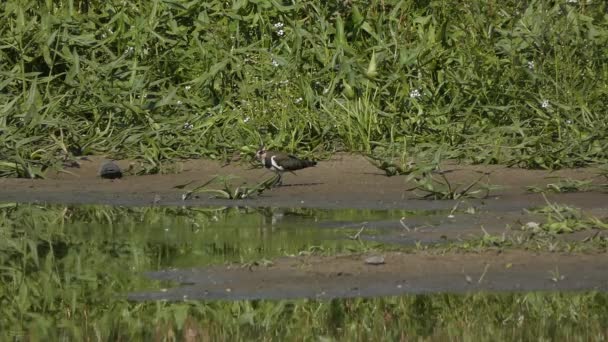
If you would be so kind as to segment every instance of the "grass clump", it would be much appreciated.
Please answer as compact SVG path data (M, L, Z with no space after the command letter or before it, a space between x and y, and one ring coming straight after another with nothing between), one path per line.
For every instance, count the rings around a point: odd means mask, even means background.
M489 173L479 172L482 174L479 178L474 180L464 187L460 184L454 184L448 180L445 174L452 171L435 170L433 167L432 169L420 169L419 171L408 176L408 181L413 181L416 185L406 191L418 191L417 195L422 198L426 199L441 200L456 200L466 198L486 198L495 187L486 182L482 182L483 178L489 179Z
M197 193L206 193L211 194L212 198L235 200L250 198L261 195L265 191L273 187L279 176L272 177L253 186L248 186L245 184L235 186L232 181L239 177L233 176L216 176L202 185L198 186L182 195L182 200L187 200ZM218 189L211 189L207 186L220 182L222 188Z
M557 182L546 184L546 187L532 186L527 187L528 192L538 193L551 192L560 193L581 192L585 192L605 189L607 185L595 184L594 185L593 180L588 179L584 180L580 180L574 179L567 178L563 179L559 179Z
M532 212L547 213L547 222L540 224L527 224L522 227L524 230L528 230L535 234L542 234L540 235L571 233L578 231L595 229L598 230L604 230L608 229L608 223L598 218L585 215L578 209L567 206L549 202L545 197L547 205Z
M608 142L606 114L608 21L605 15L607 3L520 1L469 1L464 5L457 0L424 2L375 0L339 2L300 1L291 3L267 2L155 2L152 7L148 1L64 1L6 0L0 8L0 69L2 73L0 123L0 176L39 177L48 169L60 168L62 160L80 155L98 154L137 159L149 164L145 172L161 172L164 161L200 157L221 158L263 141L293 151L329 151L342 150L373 153L377 147L413 145L412 154L447 148L455 158L474 163L501 163L533 168L560 168L607 161Z

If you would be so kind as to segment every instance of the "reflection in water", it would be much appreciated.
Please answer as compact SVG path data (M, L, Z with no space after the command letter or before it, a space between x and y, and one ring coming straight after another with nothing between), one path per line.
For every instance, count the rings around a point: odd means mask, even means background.
M362 222L391 219L395 220L409 213L401 211L385 211L289 209L269 208L254 209L248 208L195 208L161 207L143 208L96 206L51 206L18 205L3 209L7 227L11 227L14 236L27 236L46 248L51 248L57 257L61 253L65 254L70 247L86 244L115 257L123 254L144 255L153 255L156 262L154 267L186 267L273 257L307 251L311 247L324 250L341 251L353 244L347 237L360 228ZM28 227L26 232L20 227Z
M255 340L272 335L284 340L299 339L390 340L426 338L451 339L467 336L472 340L506 339L535 340L540 336L558 340L579 335L582 340L605 339L608 316L606 294L491 294L411 296L323 301L281 301L197 302L173 303L157 302L131 303L123 296L129 292L160 288L169 284L151 281L141 276L146 271L171 267L199 266L230 261L246 262L316 250L334 253L358 247L362 242L344 238L359 230L362 222L381 222L383 227L412 213L362 210L321 211L305 209L273 209L131 208L96 206L48 206L7 204L0 207L0 340Z

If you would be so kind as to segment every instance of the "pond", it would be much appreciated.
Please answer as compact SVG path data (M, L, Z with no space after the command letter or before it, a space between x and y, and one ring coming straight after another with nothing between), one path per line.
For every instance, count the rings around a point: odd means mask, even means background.
M447 291L379 297L278 299L270 300L227 298L213 301L191 299L181 300L131 300L134 293L168 293L180 284L178 278L149 278L150 272L193 270L206 267L237 267L247 273L281 264L281 258L313 257L328 265L322 258L338 255L355 255L396 249L407 252L420 247L406 243L381 244L372 238L403 234L403 220L414 217L432 217L439 212L412 213L406 211L220 208L75 206L23 204L7 203L0 210L1 305L0 322L2 339L24 340L89 339L102 340L163 339L200 340L273 338L278 339L400 339L425 338L508 339L549 338L590 340L607 338L608 298L605 292L526 292L508 293Z

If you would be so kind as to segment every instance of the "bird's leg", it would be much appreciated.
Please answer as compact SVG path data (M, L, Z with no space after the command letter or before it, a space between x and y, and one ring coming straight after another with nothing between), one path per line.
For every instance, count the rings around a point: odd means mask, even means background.
M282 173L280 172L275 173L277 174L277 179L273 185L273 187L278 187L282 185Z

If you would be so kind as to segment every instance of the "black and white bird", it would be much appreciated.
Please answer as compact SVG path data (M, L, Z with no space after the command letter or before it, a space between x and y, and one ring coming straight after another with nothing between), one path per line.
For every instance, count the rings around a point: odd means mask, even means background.
M260 147L256 154L256 158L261 161L264 167L276 173L278 178L274 185L279 187L282 183L282 174L285 172L294 172L294 171L314 166L318 163L317 162L303 159L301 159L293 155L281 152L268 151L264 147Z

